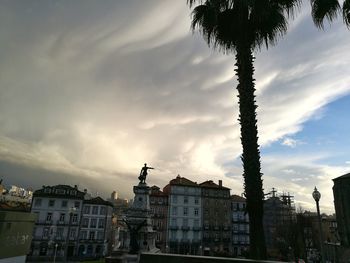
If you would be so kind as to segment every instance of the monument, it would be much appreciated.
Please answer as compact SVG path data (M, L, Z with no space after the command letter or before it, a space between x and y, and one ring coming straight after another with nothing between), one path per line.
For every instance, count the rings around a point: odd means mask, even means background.
M140 172L138 185L133 187L133 191L135 195L132 206L127 211L123 219L127 233L127 238L125 242L127 246L125 251L125 247L122 249L115 248L112 256L106 258L106 262L122 262L120 263L138 262L138 255L142 252L151 252L156 253L161 251L155 246L155 237L156 233L153 229L151 221L152 212L151 214L149 195L152 189L147 185L146 180L148 174L148 170L155 168L149 167L145 163Z

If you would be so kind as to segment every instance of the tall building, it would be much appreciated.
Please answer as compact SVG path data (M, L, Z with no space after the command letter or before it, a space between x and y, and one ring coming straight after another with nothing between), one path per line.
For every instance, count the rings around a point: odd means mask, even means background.
M85 257L89 258L94 257L98 258L104 256L108 253L108 244L110 241L110 235L112 224L112 219L113 205L109 202L104 200L100 197L96 197L88 200L84 200L83 205L81 222L80 223L79 237L78 250L78 254L80 258Z
M271 192L271 197L267 198L264 202L264 214L263 221L266 245L268 254L274 258L287 257L288 249L291 245L291 240L292 232L291 227L296 221L296 217L293 196L286 194L277 194L277 191L273 188Z
M215 184L211 179L210 181L206 181L200 184L202 195L202 222L203 236L202 240L203 254L208 256L229 255L231 250L231 215L230 210L231 206L230 195L230 189L223 186L221 180L219 180L219 184Z
M245 256L249 248L250 241L249 236L249 217L246 211L246 198L236 195L232 195L231 198L232 223L232 247L233 245L232 254L234 257Z
M333 179L334 184L333 189L334 201L338 231L340 237L341 245L348 248L350 247L350 173L349 173Z
M153 230L157 232L155 240L157 249L158 247L162 252L166 252L166 242L167 226L168 204L168 196L160 190L160 188L156 186L151 186L150 202L150 206L152 213L152 220Z
M202 224L201 215L202 214L201 207L201 189L198 184L184 177L178 175L175 179L171 180L168 185L164 187L163 192L169 196L168 200L169 204L168 215L168 250L170 253L191 254L200 254L201 242L201 228Z
M77 186L73 187L66 185L57 185L55 186L43 186L41 190L34 191L31 212L37 214L37 220L35 224L32 243L32 251L31 256L49 257L52 258L56 252L57 257L64 257L66 251L68 256L74 256L77 248L79 225L84 198L84 192L79 191Z

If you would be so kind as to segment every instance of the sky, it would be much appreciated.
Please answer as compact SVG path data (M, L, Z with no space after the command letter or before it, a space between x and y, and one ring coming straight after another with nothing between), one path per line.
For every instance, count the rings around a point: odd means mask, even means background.
M206 180L223 180L223 184L231 189L231 194L241 194L243 190L242 167L240 159L241 149L239 129L234 54L223 54L208 47L200 35L190 31L191 11L184 1L156 0L100 1L96 0L72 1L30 1L2 0L0 6L0 175L6 185L14 184L37 189L43 185L70 184L105 197L115 189L122 198L132 198L132 186L138 183L139 172L145 162L154 168L147 178L148 184L163 187L178 174L199 183ZM297 207L315 211L315 205L311 194L316 185L321 193L321 212L333 213L332 179L350 172L350 124L347 118L350 105L350 53L348 49L350 34L340 17L331 25L326 23L324 31L317 29L310 18L309 2L303 4L299 14L289 24L288 33L274 46L255 51L255 74L257 93L259 141L261 152L264 190L267 194L274 186L278 191L294 195Z

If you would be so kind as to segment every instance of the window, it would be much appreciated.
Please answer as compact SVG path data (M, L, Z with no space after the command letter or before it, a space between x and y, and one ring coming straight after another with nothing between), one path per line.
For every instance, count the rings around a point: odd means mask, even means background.
M54 191L58 194L65 194L65 190L63 189L57 189Z
M200 220L196 219L194 221L194 227L199 227L199 221Z
M89 214L90 212L90 206L86 205L85 207L84 205L84 214Z
M49 228L47 227L46 226L43 230L43 238L48 238L49 234Z
M88 227L89 221L89 219L87 218L83 218L82 221L82 227Z
M98 231L97 234L97 239L99 240L103 240L104 239L104 235L103 231Z
M75 201L74 204L75 209L76 208L80 208L80 202L79 201Z
M184 219L183 220L183 226L187 227L188 225L188 219L186 218Z
M36 197L34 204L34 206L39 207L37 206L41 206L42 200L43 199L37 198Z
M47 221L51 221L52 219L52 213L47 213L46 220Z
M177 215L177 207L173 207L172 209L172 213L173 215Z
M104 206L100 207L100 215L105 215L106 213L106 207L102 207Z
M77 214L73 214L72 219L72 223L76 223L78 220L78 215Z
M98 228L104 228L105 224L105 223L104 219L99 219L98 224Z
M95 232L94 231L90 231L89 236L89 240L94 240L95 238Z
M200 209L196 208L194 210L194 215L197 216L199 215L199 210Z
M195 200L195 204L199 204L199 198L196 197Z
M97 220L98 219L91 219L90 224L90 228L96 228Z
M62 239L63 237L64 228L62 227L58 227L56 231L56 238L58 239Z
M98 206L93 206L92 209L92 214L98 214Z
M198 240L199 238L199 232L195 231L194 233L193 231L193 239Z
M70 233L69 238L71 239L75 239L76 233L76 229L74 228L72 229L70 229Z
M185 207L183 209L183 215L186 216L188 215L188 209L189 208Z
M80 239L86 239L87 237L87 231L80 231Z
M184 196L184 204L188 204L188 197L186 196Z
M177 203L177 196L175 194L173 197L172 195L172 199L173 203Z
M60 222L64 222L65 220L65 213L61 213L60 216L59 220Z
M170 238L173 240L176 239L176 230L171 230L170 234Z
M172 226L177 226L177 220L178 219L174 218L172 220Z
M188 232L186 231L181 232L183 233L183 239L187 239L188 237Z
M55 204L55 200L49 200L49 207L53 207Z
M159 241L161 240L161 236L159 232L156 234L156 241L160 242Z
M61 207L67 207L68 201L66 200L62 200Z

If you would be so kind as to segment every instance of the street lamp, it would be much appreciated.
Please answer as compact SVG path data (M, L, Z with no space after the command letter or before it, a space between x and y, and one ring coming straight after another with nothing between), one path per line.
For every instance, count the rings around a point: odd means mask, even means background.
M321 197L321 193L318 191L316 187L315 187L313 192L312 195L316 203L317 211L318 220L320 236L320 247L322 259L322 262L325 263L325 256L323 242L323 234L322 230L321 219L319 205L319 201Z
M56 261L56 258L58 245L56 242L55 247L54 256L53 263L57 262Z
M70 228L72 221L73 214L76 210L76 207L70 207L69 212L69 220L67 232L65 245L64 256L65 262L67 262L68 254L68 248L69 240Z

